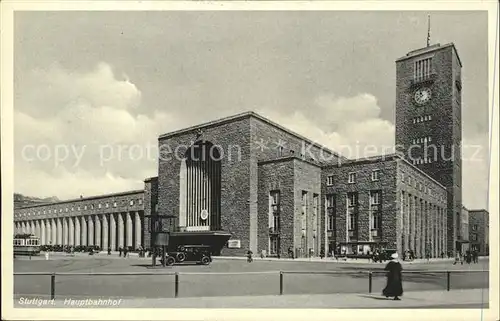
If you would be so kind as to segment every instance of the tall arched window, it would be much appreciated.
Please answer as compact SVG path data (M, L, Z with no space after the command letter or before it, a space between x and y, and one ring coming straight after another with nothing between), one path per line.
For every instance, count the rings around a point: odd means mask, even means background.
M202 230L220 230L221 183L221 154L218 147L207 141L199 141L194 144L186 151L184 159L181 164L180 175L180 204L179 227L184 228L189 231Z

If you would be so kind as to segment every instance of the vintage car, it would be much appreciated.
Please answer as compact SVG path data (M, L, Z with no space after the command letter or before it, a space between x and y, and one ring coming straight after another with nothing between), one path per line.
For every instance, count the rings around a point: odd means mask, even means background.
M176 252L168 252L166 259L165 265L171 266L177 263L194 263L198 264L207 265L212 262L212 258L210 252L210 246L204 245L183 245L178 247ZM163 265L163 258L159 260Z

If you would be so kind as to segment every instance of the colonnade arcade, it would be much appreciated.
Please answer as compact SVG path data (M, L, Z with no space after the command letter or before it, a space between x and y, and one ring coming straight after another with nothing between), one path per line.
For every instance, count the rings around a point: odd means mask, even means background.
M105 251L109 248L114 251L126 246L136 249L143 244L143 225L144 215L142 211L131 211L133 212L112 213L89 215L85 215L70 217L60 217L22 221L15 222L15 230L16 234L25 233L29 233L39 237L41 245L86 246L98 246Z

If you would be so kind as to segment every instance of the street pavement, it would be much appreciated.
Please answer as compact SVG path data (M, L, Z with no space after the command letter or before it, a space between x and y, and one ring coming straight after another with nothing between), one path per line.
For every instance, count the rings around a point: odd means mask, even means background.
M174 275L164 275L179 273L178 296L174 304L187 304L192 300L196 302L217 302L217 297L227 298L228 302L266 302L280 293L280 271L285 271L283 278L283 296L277 296L273 301L280 302L284 296L294 302L304 302L303 297L313 296L319 298L315 302L346 295L356 301L358 297L368 304L382 304L362 295L377 296L385 285L384 263L352 262L339 263L327 261L275 260L258 259L249 264L245 260L217 258L209 266L191 265L178 265L171 267L151 269L151 258L121 258L116 255L100 255L92 256L81 254L70 257L63 254L53 254L48 261L43 256L28 258L15 258L14 263L14 272L76 273L80 275L57 275L55 285L56 299L67 297L120 297L130 302L141 301L153 303L157 300L168 302L174 297L175 289ZM418 293L444 293L445 296L459 290L487 289L489 285L488 272L488 259L482 259L479 264L453 265L451 261L444 260L440 261L403 263L404 275L405 302L413 302L412 296ZM47 296L50 292L50 277L46 275L16 275L14 279L14 292L16 296ZM447 276L444 271L453 271L450 275L451 291L446 292ZM373 271L372 286L372 294L369 294L368 271ZM83 273L102 273L107 275L81 275ZM462 304L463 294L454 304ZM439 299L436 304L452 304ZM135 275L121 275L124 273L135 273Z

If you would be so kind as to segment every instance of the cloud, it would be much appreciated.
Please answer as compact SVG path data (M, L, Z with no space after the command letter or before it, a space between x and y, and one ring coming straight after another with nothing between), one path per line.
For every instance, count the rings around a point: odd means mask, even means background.
M25 87L25 96L14 114L15 164L15 191L36 196L50 196L55 195L61 198L75 197L81 194L96 194L114 192L143 187L143 179L156 174L157 164L157 152L156 144L158 135L182 126L182 122L172 115L165 112L156 112L149 116L140 114L141 91L128 80L120 80L116 78L110 66L101 62L95 69L87 73L74 73L57 66L33 72L27 82L32 84L36 79L36 86Z
M313 105L300 111L288 114L281 114L268 110L258 111L263 115L302 135L311 139L316 142L332 149L349 158L359 158L393 152L395 127L392 123L380 117L381 110L376 98L372 94L363 93L352 97L344 97L332 95L324 95L315 100Z

